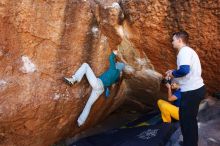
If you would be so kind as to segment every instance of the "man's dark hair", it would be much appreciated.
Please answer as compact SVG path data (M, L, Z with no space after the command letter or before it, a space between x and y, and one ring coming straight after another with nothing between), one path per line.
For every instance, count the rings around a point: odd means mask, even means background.
M186 44L188 44L189 36L189 34L185 31L178 31L180 32L176 32L172 35L174 36L179 39L180 39Z

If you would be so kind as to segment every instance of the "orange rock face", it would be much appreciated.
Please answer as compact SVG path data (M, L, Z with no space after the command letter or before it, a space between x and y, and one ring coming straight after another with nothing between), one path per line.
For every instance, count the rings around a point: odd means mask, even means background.
M220 62L220 36L219 32L220 28L220 3L218 0L210 1L201 1L191 0L186 2L184 1L165 1L161 0L155 1L151 0L146 2L147 1L133 1L123 1L122 5L124 12L125 17L130 29L133 29L132 34L135 34L136 38L132 41L136 49L142 50L149 58L155 69L163 74L167 69L176 67L176 53L173 49L171 43L172 35L175 31L182 30L186 30L190 36L190 40L189 44L198 54L200 58L202 65L203 70L203 74L202 74L208 89L211 93L220 89L219 80L220 82L220 71L217 66Z
M111 0L98 1L88 0L29 1L25 0L0 0L0 7L0 119L0 145L33 146L46 146L51 144L66 136L73 135L95 124L106 117L110 113L116 109L125 99L130 97L139 100L143 100L147 103L152 103L156 100L160 82L161 75L168 69L175 68L176 55L172 48L170 40L172 33L180 29L184 29L190 33L190 46L198 52L202 63L204 80L210 92L219 90L220 74L218 67L220 55L220 38L219 29L220 23L220 4L218 0L214 1L201 1L192 0L185 2L178 1L150 0L146 1L126 0L117 1ZM71 76L83 62L88 62L98 77L108 66L108 56L112 50L117 48L119 51L119 58L127 64L123 80L112 88L111 97L106 100L103 95L99 99L93 106L89 117L85 125L81 128L77 128L76 124L76 120L83 108L91 91L88 81L84 79L77 85L70 87L62 81L62 76Z

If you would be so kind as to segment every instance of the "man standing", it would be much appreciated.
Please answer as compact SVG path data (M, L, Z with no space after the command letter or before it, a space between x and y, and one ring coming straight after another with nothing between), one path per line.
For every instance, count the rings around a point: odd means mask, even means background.
M180 115L180 121L181 129L183 137L183 145L186 146L197 146L198 144L198 132L197 117L199 105L202 99L204 98L205 94L205 87L201 75L202 69L201 71L201 66L199 58L197 54L193 49L188 46L187 45L189 37L188 33L184 31L182 31L174 33L173 38L172 44L175 49L177 49L178 53L177 58L177 69L175 70L170 70L166 71L167 77L175 78L175 80L179 83L181 90L181 100L179 113Z

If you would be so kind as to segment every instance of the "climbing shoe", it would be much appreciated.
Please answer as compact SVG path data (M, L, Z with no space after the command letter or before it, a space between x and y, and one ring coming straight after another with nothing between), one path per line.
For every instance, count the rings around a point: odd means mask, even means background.
M63 78L65 82L71 86L77 81L73 78L67 78L65 77Z

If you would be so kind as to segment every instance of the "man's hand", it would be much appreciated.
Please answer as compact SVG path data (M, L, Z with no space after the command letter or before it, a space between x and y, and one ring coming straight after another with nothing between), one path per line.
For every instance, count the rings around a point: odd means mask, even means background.
M166 73L166 78L170 78L168 77L173 78L175 77L172 75L173 70L168 70Z

